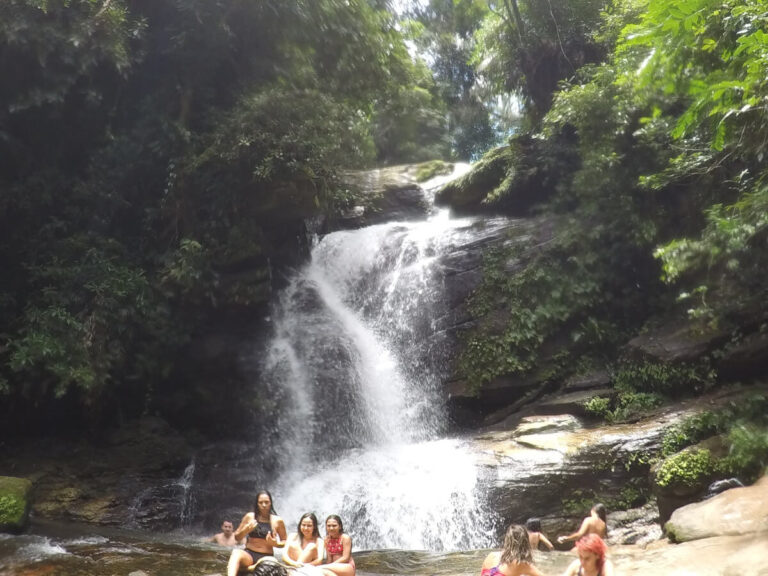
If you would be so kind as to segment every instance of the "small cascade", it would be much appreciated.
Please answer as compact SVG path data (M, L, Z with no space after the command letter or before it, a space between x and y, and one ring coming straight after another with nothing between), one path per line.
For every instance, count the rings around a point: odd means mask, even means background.
M195 462L194 458L185 469L182 475L175 484L180 490L179 497L180 523L182 527L187 527L191 524L194 514L195 501L192 489L195 470Z

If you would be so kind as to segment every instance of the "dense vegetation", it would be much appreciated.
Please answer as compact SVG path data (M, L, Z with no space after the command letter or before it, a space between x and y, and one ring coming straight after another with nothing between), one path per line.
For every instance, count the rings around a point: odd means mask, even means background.
M422 61L412 60L385 2L358 0L257 1L219 0L10 0L0 4L0 224L4 238L0 248L0 421L12 430L20 421L99 425L116 417L155 412L221 422L221 413L242 395L222 373L201 390L184 389L179 352L216 317L250 318L269 299L275 266L301 257L302 218L330 212L348 202L351 193L338 183L338 169L380 161L425 159L448 155L444 110L431 75Z
M304 219L346 208L355 198L338 177L341 169L380 163L474 157L500 143L466 182L478 186L462 209L533 215L543 224L532 245L487 254L485 282L470 304L479 321L467 337L457 370L477 391L498 377L527 376L554 383L573 373L608 364L619 395L591 405L594 412L616 420L675 395L708 386L718 378L709 365L658 366L617 357L622 345L658 314L681 314L702 331L720 329L733 341L768 330L768 173L765 162L768 127L768 11L763 0L548 0L433 0L415 3L399 18L386 0L6 0L0 8L0 210L0 265L0 415L9 429L22 421L100 425L115 418L149 412L213 427L242 396L235 379L186 388L183 371L200 368L182 360L194 338L222 317L245 326L268 302L280 266L302 259Z

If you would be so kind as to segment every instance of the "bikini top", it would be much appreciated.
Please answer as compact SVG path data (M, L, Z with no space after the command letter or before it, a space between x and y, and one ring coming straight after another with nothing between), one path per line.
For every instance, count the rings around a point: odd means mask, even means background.
M326 538L325 542L325 546L326 552L330 555L338 555L343 554L343 544L342 539L343 538L339 537L334 539L330 538Z
M270 522L263 522L257 521L257 525L248 535L249 538L265 539L267 535L272 529Z
M495 576L501 573L498 567L499 566L493 566L495 567L483 569L481 572L481 576Z

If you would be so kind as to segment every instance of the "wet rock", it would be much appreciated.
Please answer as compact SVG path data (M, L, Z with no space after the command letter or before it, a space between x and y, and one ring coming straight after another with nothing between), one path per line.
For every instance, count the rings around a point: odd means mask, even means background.
M684 542L718 536L763 533L764 542L768 543L768 476L764 476L750 487L733 488L704 501L687 505L674 511L669 521L665 525L665 530L674 541Z
M415 165L403 165L364 171L352 171L344 175L345 183L362 195L364 203L353 207L327 222L325 228L326 232L343 229L352 229L393 220L410 220L426 217L431 207L430 202L424 190L416 180Z
M32 484L28 479L4 476L0 476L0 532L7 532L17 534L23 532L28 526L31 503L31 496Z
M662 538L663 534L659 522L658 511L656 503L651 501L638 508L613 512L608 515L608 544L631 544L644 546Z
M662 362L687 362L696 360L719 347L728 339L729 333L725 330L719 330L703 332L699 326L687 321L672 321L658 328L652 329L632 339L627 345L626 349L629 356L638 360L647 359Z
M591 388L562 393L558 393L541 399L532 410L538 414L570 414L578 416L587 416L586 406L590 400L594 398L603 397L610 398L616 395L614 388Z
M745 380L764 375L768 370L768 333L757 332L747 336L742 340L726 346L717 364L720 377L730 380Z

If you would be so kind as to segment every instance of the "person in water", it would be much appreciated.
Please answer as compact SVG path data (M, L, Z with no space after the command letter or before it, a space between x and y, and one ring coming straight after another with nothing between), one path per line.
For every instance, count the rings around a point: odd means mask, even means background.
M275 512L271 495L267 490L257 492L254 511L246 514L234 534L236 539L247 537L244 549L235 549L230 556L227 568L227 576L237 576L238 572L255 564L262 558L274 555L274 546L282 546L286 538L286 529L283 521Z
M491 552L484 560L481 570L481 576L494 576L498 575L507 576L544 576L533 564L532 551L527 530L522 525L510 525L506 532L502 550L498 552Z
M216 534L208 540L211 542L215 542L221 546L230 547L234 547L240 545L243 541L235 538L233 523L225 519L221 526L221 532Z
M297 526L297 532L289 535L284 550L282 558L284 563L294 567L301 567L307 565L318 565L322 563L324 555L324 547L323 540L320 536L318 526L318 521L315 514L309 512L302 515Z
M326 555L326 563L321 566L326 576L355 576L356 570L355 562L351 555L352 543L351 537L344 532L342 520L338 515L329 515L326 520L325 524L326 528L326 537L324 543Z
M548 550L552 550L555 547L541 531L541 524L539 518L529 518L526 523L526 529L528 533L530 544L532 550L537 550L542 543Z
M607 534L607 518L606 509L603 504L598 503L594 505L590 511L590 515L583 520L579 530L567 536L562 536L558 537L558 542L563 543L567 541L574 541L588 534L596 534L602 539L606 538Z
M601 537L594 533L590 533L580 538L575 545L579 558L571 563L562 576L614 576L614 568L612 562L606 557L607 547Z

